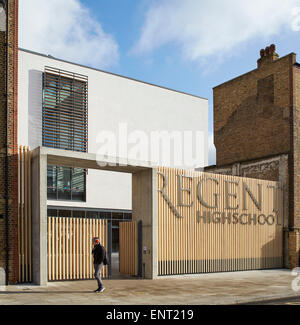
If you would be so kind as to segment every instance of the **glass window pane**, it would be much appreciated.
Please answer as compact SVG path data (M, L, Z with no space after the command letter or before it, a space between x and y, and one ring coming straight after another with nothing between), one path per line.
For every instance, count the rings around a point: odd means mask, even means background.
M76 168L58 167L49 165L47 168L47 196L49 200L69 200L85 202L86 200L86 169Z
M87 211L87 218L94 219L98 219L98 212L96 211Z
M113 219L116 220L123 220L123 213L113 213L112 216Z
M100 219L106 219L111 220L111 213L109 212L99 212L99 215Z
M57 210L49 209L47 211L47 216L50 217L57 217L58 210L57 212Z
M57 181L58 195L58 199L61 200L71 200L71 168L61 167L57 167Z
M114 220L112 222L112 227L115 228L119 228L119 225L120 221Z
M58 213L58 217L65 218L70 218L72 215L72 211L68 210L59 210Z
M73 169L72 170L72 200L75 201L85 201L85 179L86 171L83 169L79 168L75 168Z
M133 220L132 219L132 213L124 213L124 220L129 221Z
M85 218L85 211L81 211L80 210L76 211L73 211L73 218Z
M54 166L47 166L47 198L50 200L56 200L57 198L57 192L56 173L56 167Z
M119 229L115 228L113 228L112 231L112 252L114 253L119 252Z

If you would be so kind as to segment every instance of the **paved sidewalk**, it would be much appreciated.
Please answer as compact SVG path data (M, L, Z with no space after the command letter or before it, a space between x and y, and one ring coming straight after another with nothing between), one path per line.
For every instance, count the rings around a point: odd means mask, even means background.
M154 280L104 280L106 290L100 294L93 293L97 281L82 281L49 283L48 287L24 286L11 286L6 288L0 287L0 305L123 305L211 305L243 303L271 299L300 296L300 291L294 292L291 287L291 283L295 279L290 270L268 270L264 271L253 271L229 273L207 274L192 276L183 276L179 278L171 277Z

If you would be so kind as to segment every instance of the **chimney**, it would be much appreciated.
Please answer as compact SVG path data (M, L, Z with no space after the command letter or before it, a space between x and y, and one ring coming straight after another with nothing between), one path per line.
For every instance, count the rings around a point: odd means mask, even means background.
M279 58L279 56L276 52L276 46L273 44L263 49L261 49L260 52L260 59L256 62L258 63L258 67L259 69L262 65L273 62Z

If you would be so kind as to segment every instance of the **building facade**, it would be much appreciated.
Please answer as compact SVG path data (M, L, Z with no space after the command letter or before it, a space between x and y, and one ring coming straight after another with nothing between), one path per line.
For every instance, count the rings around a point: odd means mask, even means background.
M170 149L171 160L166 162L165 167L203 167L207 165L208 117L208 101L203 98L62 60L46 55L18 48L18 1L2 1L1 20L1 74L7 77L1 79L2 107L2 123L8 127L2 129L2 168L0 228L1 236L1 253L0 258L1 282L14 283L20 279L20 274L29 274L28 266L35 253L31 249L34 244L26 241L40 231L31 219L31 209L35 204L34 199L27 193L34 184L31 174L29 159L25 152L43 148L57 149L76 154L108 156L134 160L138 166L144 160L154 164L158 163L147 151L141 156L135 153L142 147L137 140L144 139L148 141L156 133L163 144L166 139L168 147L161 147L161 151ZM61 218L106 220L112 227L112 250L117 252L119 240L119 223L132 220L132 174L60 164L54 162L47 164L47 218ZM177 166L171 158L180 150L176 145L176 134L183 134L188 131L194 135L200 133L200 141L193 154L196 158L190 166L183 161ZM110 150L114 143L109 141L111 135L115 136L115 151ZM125 147L130 146L134 148L128 153ZM108 150L103 152L104 144ZM25 231L23 238L20 233Z
M6 126L1 129L0 235L0 283L32 282L43 285L49 281L87 279L92 278L91 238L99 235L110 253L120 251L120 268L126 274L152 279L158 276L290 267L299 266L299 243L298 154L298 114L300 79L300 70L294 53L279 59L273 46L261 52L257 69L215 88L214 92L215 140L217 151L217 166L207 167L204 173L193 170L207 165L208 104L206 99L65 61L17 47L18 0L0 1L1 73L0 89L2 94L0 121ZM199 134L194 160L177 162L170 160L158 167L159 162L140 148L149 148L149 143L136 141L150 139L153 134L169 141L158 154L168 151L169 157L191 154L191 141L182 149L175 138L187 131ZM131 143L136 145L129 156L124 148ZM103 275L108 276L111 270L106 268Z
M216 166L207 167L204 171L267 180L279 181L284 190L285 194L284 204L285 218L284 230L285 266L291 268L299 266L299 236L300 224L299 211L300 207L299 186L299 117L300 91L300 66L296 61L296 54L292 53L280 58L276 51L275 44L260 51L257 69L256 69L214 88L214 141L217 153Z
M116 135L117 152L107 152L109 156L127 158L126 144L130 152L130 143L121 143L127 135L128 141L137 141L140 133L150 141L152 132L159 131L162 135L162 141L174 132L192 131L195 135L197 131L203 131L203 144L197 148L197 154L203 158L190 167L205 166L207 162L208 106L207 100L199 97L190 95L105 72L56 59L48 56L24 50L19 50L19 95L18 99L19 111L19 133L18 137L19 145L29 146L31 150L41 146L73 151L93 153L97 154L103 143L99 136L104 133L104 141L107 135ZM72 207L76 204L77 208L131 210L131 176L95 171L89 171L84 175L75 175L76 179L81 185L82 192L75 193L61 192L59 188L49 192L49 206ZM58 182L63 175L63 170L57 170L49 168L49 186L55 187L60 186L53 178L58 177ZM131 156L132 160L153 161L150 155L143 157L137 157ZM74 82L78 84L80 94L70 91ZM178 149L171 146L171 156ZM64 177L71 183L72 175ZM167 166L174 167L174 162L170 161ZM61 107L58 114L55 106ZM175 167L185 167L183 161L181 166Z

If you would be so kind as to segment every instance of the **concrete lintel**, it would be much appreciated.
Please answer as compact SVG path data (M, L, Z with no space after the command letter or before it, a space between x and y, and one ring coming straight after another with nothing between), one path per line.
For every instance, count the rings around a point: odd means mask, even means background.
M43 147L39 147L33 151L33 154L37 154L46 155L47 157L48 164L53 164L61 166L82 168L91 169L104 170L116 172L130 173L134 173L149 169L157 167L153 163L145 161L140 161L116 157L107 156L88 153L70 151L66 150L56 149Z

